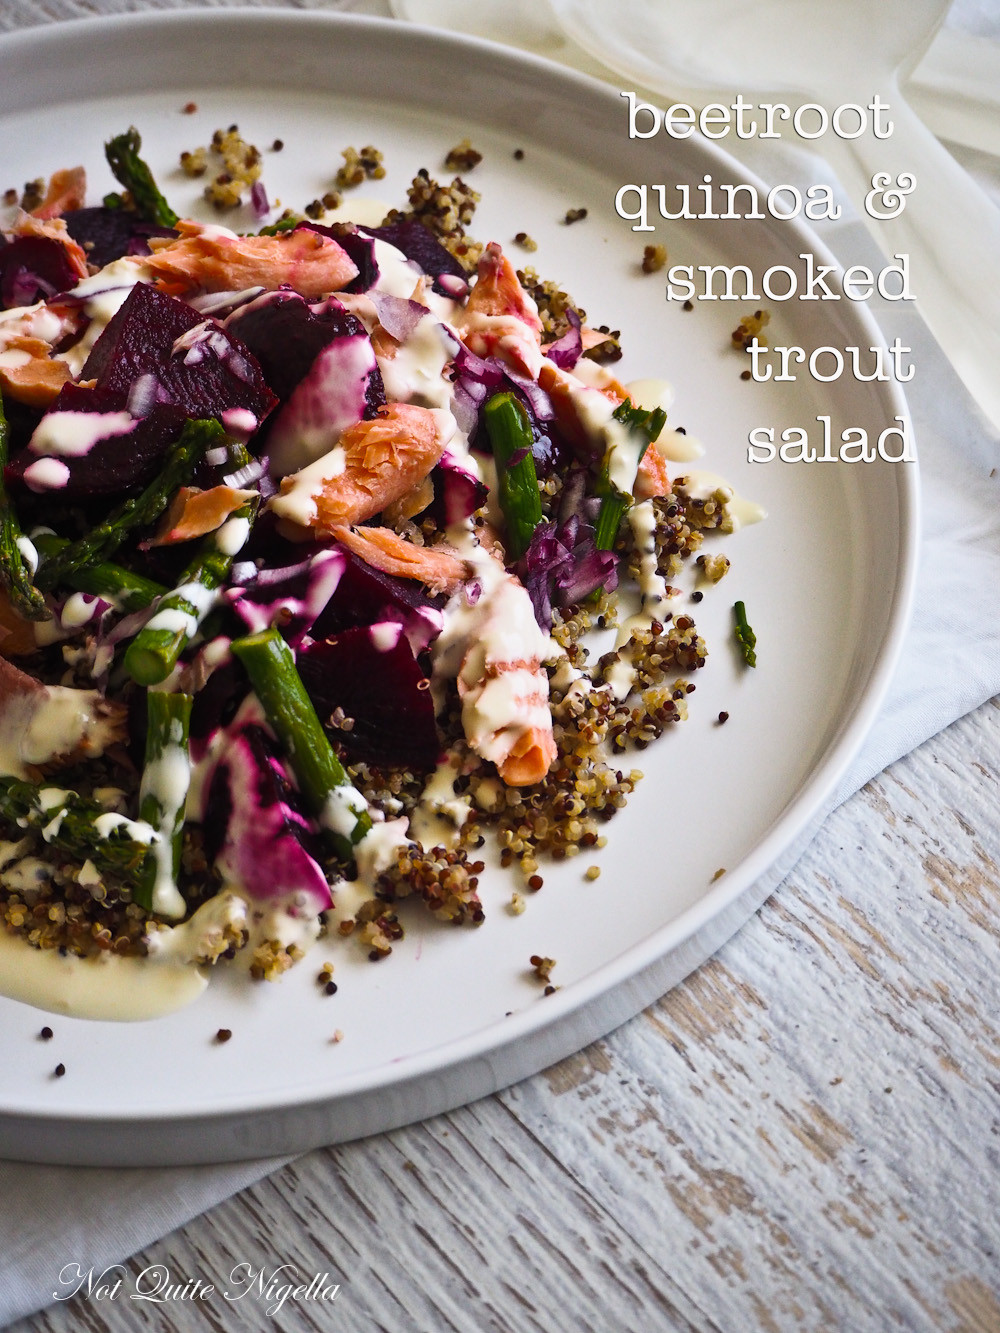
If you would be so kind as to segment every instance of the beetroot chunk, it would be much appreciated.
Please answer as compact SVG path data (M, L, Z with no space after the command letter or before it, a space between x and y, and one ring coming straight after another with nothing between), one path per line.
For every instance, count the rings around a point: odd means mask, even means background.
M404 220L374 228L359 228L364 234L384 241L392 245L417 264L424 273L433 279L434 289L444 295L453 294L439 281L443 275L465 281L468 275L460 263L437 239L427 227L415 220Z
M311 305L296 293L286 290L264 294L236 311L226 320L226 328L235 331L256 357L282 404L268 424L266 450L275 476L294 471L332 449L344 429L362 419L370 419L385 402L384 386L371 343L363 324L334 298Z
M42 236L24 235L7 242L0 236L0 306L7 308L30 305L67 290L77 284L80 275L69 260L65 246L54 239Z
M383 766L402 767L424 772L435 768L441 753L428 680L418 666L401 625L391 622L345 630L332 638L314 643L299 653L296 666L321 719L327 721L338 709L353 722L349 729L336 731L337 740L353 758Z
M147 283L137 283L95 344L81 372L81 379L96 379L97 387L117 391L133 415L146 416L156 402L180 406L190 417L219 418L237 408L258 426L277 402L251 352L213 320L207 320L184 302L166 295Z
M71 237L86 250L88 261L99 269L125 255L144 255L149 253L148 239L153 236L175 236L173 229L156 226L141 219L137 213L125 208L112 208L102 205L67 211L62 215Z

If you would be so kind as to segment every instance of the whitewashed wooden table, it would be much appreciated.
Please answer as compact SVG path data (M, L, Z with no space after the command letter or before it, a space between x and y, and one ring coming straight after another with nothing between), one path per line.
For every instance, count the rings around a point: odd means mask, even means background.
M133 1273L161 1263L176 1283L223 1280L238 1263L328 1275L341 1289L334 1303L289 1303L271 1317L261 1303L179 1302L164 1306L76 1298L15 1325L16 1333L325 1329L487 1333L684 1330L717 1333L898 1330L1000 1331L1000 708L995 701L956 723L882 775L832 815L790 878L734 940L676 990L617 1032L533 1079L458 1112L381 1137L309 1154L132 1258ZM4 0L0 28L149 6L105 0Z

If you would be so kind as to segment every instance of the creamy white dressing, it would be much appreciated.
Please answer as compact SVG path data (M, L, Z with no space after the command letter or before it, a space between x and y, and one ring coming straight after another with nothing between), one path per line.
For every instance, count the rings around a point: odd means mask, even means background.
M455 388L444 376L444 370L452 358L453 343L447 329L429 312L420 319L405 342L399 345L393 355L377 358L388 400L432 408L450 408Z
M65 601L59 613L60 622L64 630L72 632L80 628L91 621L102 604L100 599L91 594L78 592L70 595Z
M426 783L410 822L410 831L413 838L425 848L437 846L453 847L457 844L459 832L471 815L471 801L468 795L455 793L455 783L460 774L459 764L450 757L446 757L437 767Z
M50 457L42 457L25 468L23 476L26 485L32 490L38 493L63 487L67 484L70 474L68 466L58 459Z
M126 411L99 413L72 411L50 411L44 415L29 440L29 449L36 454L63 457L82 457L89 453L99 440L128 433L135 427L135 419Z
M358 814L367 813L368 807L365 797L350 783L332 788L328 794L318 820L320 827L342 837L350 839L356 827Z
M26 536L22 535L17 538L16 543L29 574L33 576L37 571L39 563L39 558L37 550L33 542Z
M9 348L0 352L0 369L13 370L24 369L33 359L31 353L23 349Z
M230 557L235 557L247 542L250 532L250 520L244 516L235 516L230 518L217 530L215 538L216 547L221 553Z
M106 812L94 819L94 826L97 833L101 838L107 838L116 831L122 831L126 837L132 841L148 845L158 838L158 835L149 823L143 820L133 820L118 812Z
M316 495L326 483L332 481L346 470L346 450L338 444L325 455L284 480L281 493L271 498L267 507L281 517L303 526L310 526L316 518Z
M539 664L522 667L518 663L538 664L561 657L562 649L537 625L531 600L523 586L506 572L501 563L477 544L467 522L448 532L461 554L473 564L480 595L473 601L464 587L455 593L445 607L443 629L432 647L432 692L438 712L444 703L443 683L456 678L462 703L463 730L469 743L481 755L501 763L517 738L533 726L551 727L551 716L548 705L548 677Z
M60 955L57 950L37 950L16 936L0 931L0 994L51 1013L96 1020L138 1021L156 1018L184 1007L198 998L207 987L207 978L197 969L190 966L152 963L150 958L124 958L107 952L89 959Z
M27 692L9 695L0 714L0 773L24 779L29 778L29 767L46 765L58 756L71 754L82 748L95 757L104 753L104 749L117 735L115 726L101 711L101 697L96 691L60 686L48 686Z
M24 336L35 338L50 344L57 342L64 332L63 319L42 301L32 306L25 307L16 306L0 312L0 349L12 338Z
M78 377L96 341L127 298L132 288L137 282L150 280L152 272L141 257L126 256L112 262L98 272L83 279L72 289L72 296L85 299L83 310L89 321L80 339L64 352L58 353L54 359L65 361L73 376Z
M199 623L198 617L180 608L166 607L157 611L147 623L147 628L154 631L164 631L174 634L182 634L189 638L193 637L197 631Z
M369 631L372 643L376 650L380 652L390 651L396 647L403 630L402 625L397 622L381 622L371 626Z
M726 507L732 519L732 531L757 523L767 517L767 512L761 505L738 494L728 481L718 474L704 470L688 470L677 481L683 481L685 490L694 498L707 499L717 490L721 489L729 493L729 497L726 501Z
M183 743L183 728L179 719L172 719L167 742L157 759L145 765L139 791L140 809L150 800L155 802L159 813L156 831L160 836L151 849L156 864L151 904L153 912L177 920L186 914L186 904L177 886L173 858L173 832L185 807L191 774L191 765L187 747Z

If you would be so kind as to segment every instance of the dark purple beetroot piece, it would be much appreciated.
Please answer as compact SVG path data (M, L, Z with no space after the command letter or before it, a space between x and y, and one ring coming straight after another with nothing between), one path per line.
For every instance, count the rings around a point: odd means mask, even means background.
M16 236L9 242L0 237L0 304L4 308L30 305L72 288L80 279L79 274L68 258L66 247L48 236Z
M338 707L354 722L350 730L335 731L336 738L353 758L382 766L403 767L423 772L434 768L441 754L429 684L414 657L401 624L389 622L374 626L350 628L327 640L315 642L299 654L296 666L321 719L326 722Z
M367 335L361 321L334 298L311 305L299 294L289 289L265 293L246 305L240 307L224 321L226 329L233 332L256 358L269 385L282 403L286 402L311 369L320 353L336 339ZM369 419L386 400L380 376L377 371L369 380L364 416Z
M58 487L60 498L72 499L113 495L125 490L146 485L160 470L164 453L183 429L187 414L178 407L158 403L147 417L137 421L130 432L100 437L87 454L62 459L70 471L65 485ZM82 387L68 382L50 406L49 412L77 412L91 414L116 413L121 411L121 395L111 390ZM25 469L45 455L36 449L24 448L16 454L6 471L8 480L23 482Z
M335 240L358 267L358 275L343 290L349 293L365 293L374 285L379 276L379 269L374 254L374 242L371 236L363 234L353 223L341 223L328 226L311 222L302 222L297 229L312 230Z
M161 292L147 283L136 284L95 344L83 368L81 379L96 379L98 387L117 391L133 415L145 416L156 402L177 405L190 417L219 417L235 408L248 411L259 424L277 402L252 354L234 336L184 303Z
M141 220L137 214L127 209L97 206L68 211L62 215L72 238L83 247L91 264L102 267L125 255L144 255L149 253L148 239L152 236L172 236L177 234L172 229L159 227Z
M443 295L451 295L446 285L442 286L438 280L444 274L467 281L468 275L459 262L422 223L411 219L374 228L365 227L358 229L364 234L383 240L397 248L409 259L413 260L425 274L434 279L433 288Z
M337 547L345 556L346 564L335 591L316 620L311 633L315 639L329 637L355 626L366 626L387 621L401 623L414 653L418 653L428 646L441 630L445 596L430 597L415 580L399 578L375 569L345 548Z

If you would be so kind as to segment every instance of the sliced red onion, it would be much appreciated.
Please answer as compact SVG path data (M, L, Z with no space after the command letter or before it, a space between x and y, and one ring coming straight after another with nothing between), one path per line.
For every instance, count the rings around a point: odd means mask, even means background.
M380 323L389 335L401 343L405 342L412 334L418 323L429 313L427 308L414 300L372 291L368 295L376 309Z
M544 349L545 355L562 369L570 370L574 368L582 353L581 321L575 310L570 307L565 311L570 327L561 337Z
M262 219L271 211L266 190L262 182L259 179L253 182L250 192L250 205L256 219Z

